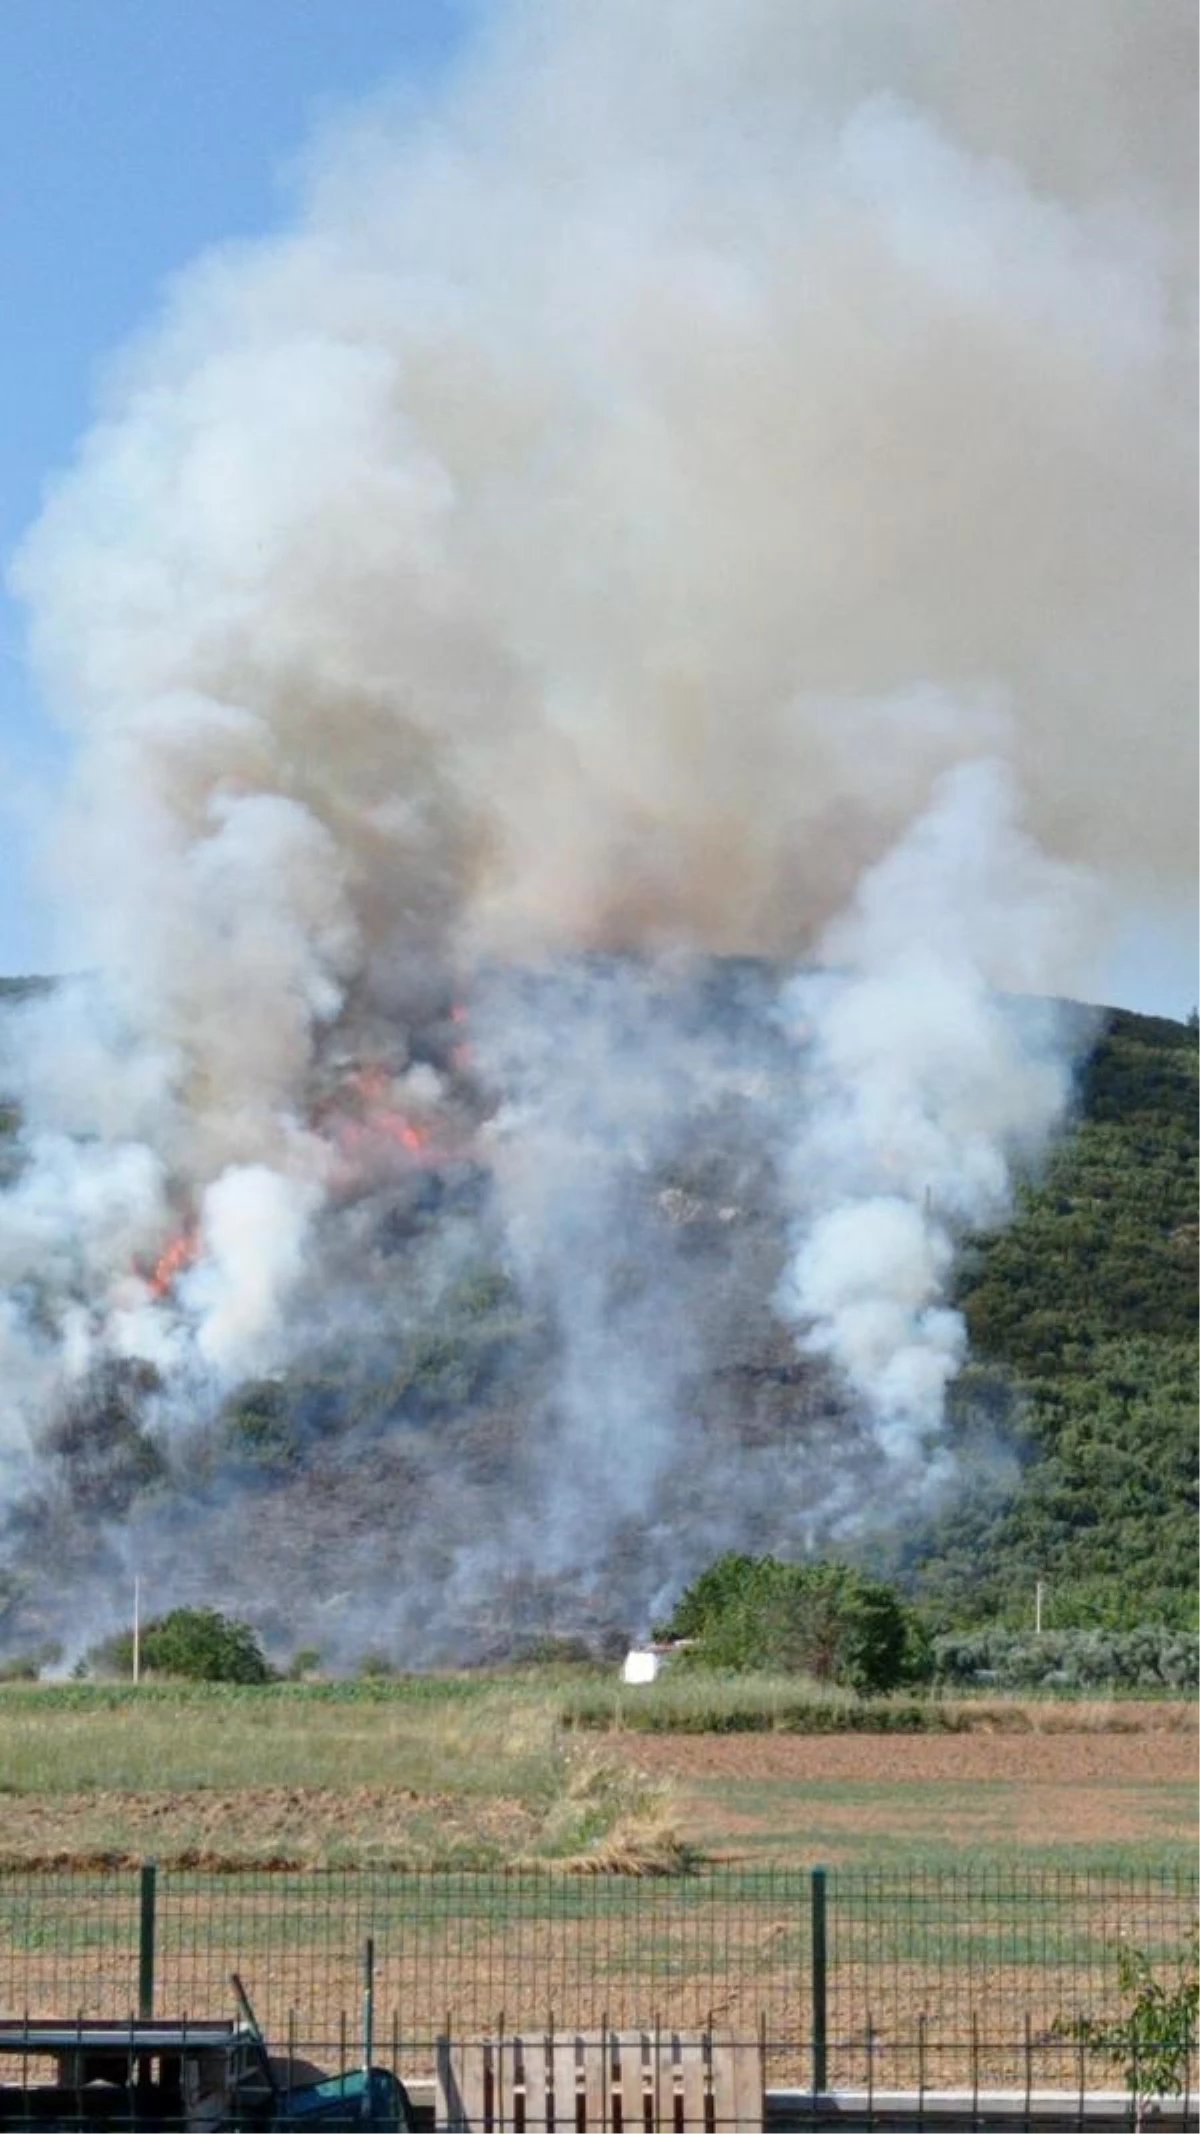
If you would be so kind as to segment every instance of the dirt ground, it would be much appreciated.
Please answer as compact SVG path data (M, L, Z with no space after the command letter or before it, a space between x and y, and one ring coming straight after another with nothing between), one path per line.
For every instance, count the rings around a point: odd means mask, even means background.
M985 1732L954 1735L641 1737L627 1752L648 1775L672 1783L682 1836L709 1854L734 1856L751 1842L759 1858L776 1848L787 1855L819 1833L822 1856L831 1864L858 1854L873 1833L886 1833L899 1844L962 1846L998 1842L1047 1848L1173 1842L1193 1847L1197 1839L1197 1747L1194 1728L1184 1731L1161 1722L1144 1732Z
M501 1856L520 1851L537 1834L534 1819L519 1803L503 1800L466 1802L452 1795L419 1795L406 1788L348 1786L343 1789L292 1787L245 1788L232 1792L204 1788L182 1792L102 1792L10 1796L4 1805L0 1865L59 1867L134 1864L148 1856L178 1866L219 1869L242 1865L282 1868L423 1858L433 1846L445 1853L458 1841L473 1848L495 1848Z
M629 1752L643 1769L683 1781L752 1779L791 1783L822 1780L890 1784L1029 1783L1077 1788L1094 1784L1184 1782L1197 1774L1197 1744L1185 1734L1161 1732L1152 1735L1060 1734L865 1735L803 1736L789 1735L641 1736Z

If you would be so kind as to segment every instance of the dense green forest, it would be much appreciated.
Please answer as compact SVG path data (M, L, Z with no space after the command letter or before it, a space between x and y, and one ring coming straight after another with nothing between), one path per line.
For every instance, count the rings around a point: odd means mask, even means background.
M258 1625L276 1656L314 1640L313 1597L356 1581L376 1594L439 1592L472 1535L503 1532L501 1507L539 1501L529 1422L553 1401L557 1366L553 1323L521 1296L478 1212L486 1187L468 1175L422 1184L420 1205L391 1210L372 1246L352 1339L339 1329L286 1372L236 1390L215 1410L163 1429L153 1366L114 1359L45 1418L20 1489L0 1511L0 1650L23 1651L64 1638L62 1565L76 1566L81 1614L121 1576L136 1540L140 1563L177 1564L191 1582L168 1598L229 1602ZM1031 1629L1038 1586L1045 1631L1195 1628L1196 1601L1197 1032L1194 1026L1110 1011L1079 1080L1075 1121L1038 1175L1024 1183L1009 1227L962 1243L955 1299L969 1322L972 1358L952 1389L949 1426L958 1454L955 1488L921 1525L909 1509L890 1531L877 1502L856 1532L811 1524L806 1549L899 1588L928 1636ZM737 1174L708 1143L682 1149L670 1173L647 1183L648 1208L682 1258L709 1340L706 1366L687 1387L695 1456L668 1476L672 1527L627 1521L581 1604L554 1566L481 1577L455 1627L418 1657L502 1658L563 1627L604 1650L646 1625L621 1610L653 1577L682 1590L729 1541L755 1555L789 1556L787 1488L837 1465L868 1493L872 1455L826 1365L802 1356L770 1307L784 1242L765 1175L741 1154ZM468 1225L479 1250L399 1332L365 1334L452 1227ZM374 1602L337 1647L343 1664L372 1639L401 1663L416 1647ZM735 1535L714 1536L714 1501L754 1471L764 1476ZM19 1120L0 1108L11 1178L20 1175ZM664 1530L682 1553L663 1579Z
M966 1441L995 1426L1022 1462L1016 1494L999 1475L979 1484L908 1555L908 1571L940 1626L1031 1622L1036 1581L1042 1579L1045 1628L1195 1624L1197 1541L1197 1034L1194 1025L1113 1011L1081 1079L1078 1123L1038 1181L1023 1189L1018 1217L1005 1231L973 1242L963 1257L958 1286L976 1357L956 1390L955 1409Z

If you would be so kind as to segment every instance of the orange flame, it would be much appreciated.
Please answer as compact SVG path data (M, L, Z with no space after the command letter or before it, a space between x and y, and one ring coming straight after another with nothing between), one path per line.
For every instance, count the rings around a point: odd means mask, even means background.
M371 1124L376 1132L393 1141L414 1156L424 1153L430 1146L430 1134L399 1112L382 1111L372 1116Z
M414 1158L428 1157L433 1143L429 1131L389 1102L394 1078L389 1068L381 1063L370 1063L359 1068L346 1078L345 1087L356 1101L356 1116L342 1119L338 1127L338 1137L343 1147L362 1148L373 1140L387 1140Z
M383 1141L398 1147L415 1160L429 1160L434 1154L432 1139L428 1131L417 1125L402 1113L393 1111L373 1110L363 1119L339 1119L334 1123L333 1134L336 1145L344 1155L365 1157Z
M199 1251L199 1232L194 1224L189 1224L173 1238L160 1255L147 1279L147 1284L152 1296L158 1299L169 1294L179 1277L197 1258Z

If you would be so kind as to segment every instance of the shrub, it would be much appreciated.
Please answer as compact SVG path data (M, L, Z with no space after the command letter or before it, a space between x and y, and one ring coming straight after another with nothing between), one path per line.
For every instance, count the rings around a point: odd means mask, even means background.
M866 1694L891 1689L910 1676L922 1643L914 1622L892 1589L843 1564L791 1565L770 1557L757 1558L731 1553L720 1558L683 1594L665 1634L690 1641L684 1664L737 1672L762 1671L801 1673Z
M196 1681L246 1683L264 1683L274 1679L272 1670L251 1627L210 1608L181 1607L145 1624L140 1630L140 1665L147 1673ZM132 1677L134 1635L131 1627L106 1641L88 1656L94 1671Z
M1200 2008L1200 1968L1197 1939L1178 1964L1175 1979L1167 1983L1156 1977L1144 1952L1126 1945L1118 1953L1119 1983L1127 2005L1119 2016L1101 2021L1085 2015L1055 2025L1060 2035L1071 2037L1119 2064L1134 2110L1134 2127L1141 2128L1152 2100L1182 2094L1187 2086Z
M1007 1689L1031 1689L1043 1686L1076 1690L1192 1690L1196 1687L1200 1641L1194 1634L1152 1625L1129 1631L1088 1630L1035 1633L994 1628L965 1635L945 1635L932 1640L932 1665L934 1681L951 1687L989 1686Z
M225 1408L220 1429L226 1457L247 1470L257 1470L265 1476L286 1471L297 1463L300 1451L293 1431L288 1391L279 1381L267 1380L244 1386Z
M155 1367L141 1360L115 1358L93 1368L73 1391L44 1434L42 1449L51 1459L71 1501L82 1513L110 1517L123 1517L136 1497L165 1484L168 1470L164 1452L146 1428L145 1413L161 1386Z

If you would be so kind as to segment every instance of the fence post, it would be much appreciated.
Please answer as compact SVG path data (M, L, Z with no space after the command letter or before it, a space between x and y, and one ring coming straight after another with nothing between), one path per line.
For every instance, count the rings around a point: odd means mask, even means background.
M817 1866L811 1870L811 1936L812 1952L811 1975L812 2015L812 2089L814 2097L825 2094L827 2082L827 1880L825 1867Z
M156 1862L145 1861L140 1870L139 1976L138 1993L138 2012L142 2019L152 2018L154 2010L156 1921Z

